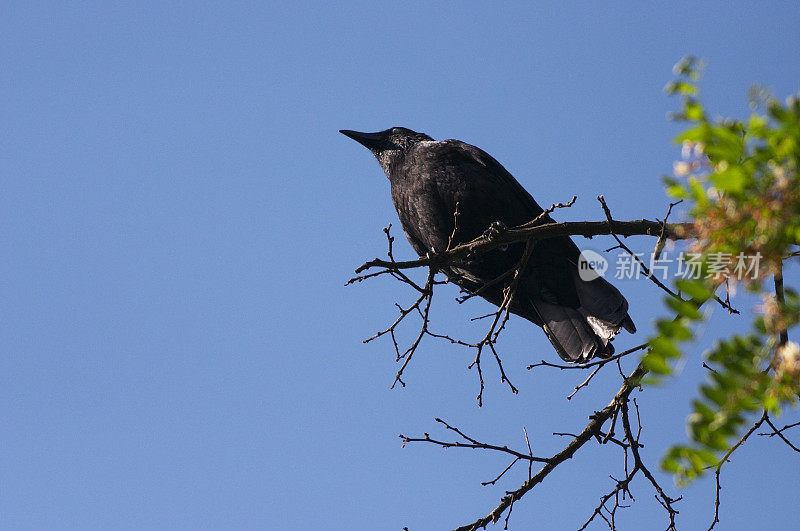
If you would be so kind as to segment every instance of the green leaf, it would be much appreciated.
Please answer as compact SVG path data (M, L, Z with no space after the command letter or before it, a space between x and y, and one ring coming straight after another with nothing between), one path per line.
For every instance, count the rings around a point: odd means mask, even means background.
M689 329L684 320L673 321L662 320L657 322L657 327L662 334L678 341L685 341L691 339L692 333Z
M673 68L673 73L677 76L688 76L695 80L701 68L701 63L695 56L687 55L675 64Z
M717 387L705 385L701 387L701 393L710 400L718 406L721 406L727 402L729 395L722 389Z
M680 185L672 185L667 188L667 194L671 197L681 199L686 199L689 195L688 191L684 187Z
M691 83L685 80L672 80L665 86L664 90L667 95L673 95L677 94L684 95L692 95L692 96L697 94L697 87Z
M670 297L666 299L666 304L675 311L679 316L688 318L693 321L700 320L702 317L698 310L696 305L691 302L677 299Z
M749 180L748 174L739 166L732 166L723 171L711 174L709 178L712 183L719 189L726 192L738 193L742 192Z
M659 336L649 341L651 348L651 352L653 351L665 358L675 358L680 357L681 353L674 343L664 336Z
M698 302L704 302L712 296L712 292L711 290L702 279L681 279L676 281L675 285L681 292L685 293Z
M708 202L706 195L706 191L700 182L695 177L690 177L687 181L693 198L698 205L703 206L707 204Z
M719 451L724 451L728 449L730 445L727 437L721 433L715 432L709 433L709 437L705 443L709 447Z
M693 121L699 121L704 119L704 112L702 106L696 102L692 100L688 100L685 104L684 114L688 120Z
M680 144L685 141L700 142L706 144L710 136L710 128L707 123L701 123L693 127L692 127L681 133L674 138L674 142Z
M663 357L657 354L649 353L643 357L642 364L650 371L656 374L666 375L671 373L671 369Z
M661 467L664 471L674 473L678 472L680 468L678 461L673 457L665 457L661 463Z
M763 407L768 410L772 413L776 413L779 412L779 402L778 398L772 395L766 395L763 401Z

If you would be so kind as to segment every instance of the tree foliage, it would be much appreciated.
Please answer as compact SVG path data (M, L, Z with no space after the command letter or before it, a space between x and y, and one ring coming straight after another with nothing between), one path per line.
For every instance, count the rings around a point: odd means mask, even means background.
M797 256L796 247L800 237L800 188L797 175L800 164L800 99L794 96L781 103L757 90L749 120L711 119L699 98L699 82L702 66L695 58L686 58L675 66L676 79L667 86L667 92L681 97L682 107L673 117L689 124L675 139L682 145L683 159L675 164L675 177L664 178L668 194L687 203L697 238L692 248L700 255L700 278L677 280L674 287L686 296L682 301L668 296L666 302L678 317L657 322L657 334L648 340L651 347L642 360L656 382L672 374L675 361L685 355L681 346L693 338L697 324L705 317L696 309L722 284L733 290L739 285L762 296L762 313L756 316L749 332L718 341L705 355L710 374L693 403L693 412L688 420L690 443L671 447L661 463L683 485L712 468L720 466L741 434L748 417L761 410L778 416L785 407L796 403L800 385L800 347L788 341L787 330L798 322L800 307L797 292L782 280L783 261ZM759 270L745 271L744 260L755 258ZM727 259L728 274L720 274L720 259Z

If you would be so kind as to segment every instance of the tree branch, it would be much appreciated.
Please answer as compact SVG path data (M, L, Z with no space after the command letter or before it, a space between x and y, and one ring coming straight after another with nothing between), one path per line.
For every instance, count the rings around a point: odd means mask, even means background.
M783 305L785 301L782 270L782 264L778 263L777 266L777 270L773 276L776 299L779 305ZM779 331L779 346L785 345L788 341L788 332L785 326L782 326Z
M571 365L557 364L542 360L540 362L527 366L527 370L542 366L557 368L561 370L581 369L584 370L592 367L596 367L584 381L573 388L573 392L568 395L566 399L571 400L574 395L582 388L588 386L593 377L597 374L602 367L611 362L616 361L632 353L645 349L649 343L644 343L607 358L597 360L581 365Z
M587 442L592 438L599 435L602 425L618 411L621 404L638 385L641 379L648 372L640 365L631 373L610 403L602 410L591 416L590 421L584 429L562 450L549 459L547 463L518 489L507 493L501 500L500 504L487 515L478 519L474 522L457 528L457 531L472 531L486 527L490 523L496 522L514 501L518 500L540 483L560 464L570 458Z
M366 262L357 268L355 272L360 273L374 267L382 267L393 270L397 270L428 266L452 265L464 258L496 249L505 245L524 242L530 239L538 240L564 236L580 236L589 237L614 234L624 237L638 235L658 237L663 233L665 237L674 240L694 237L693 223L677 223L665 224L661 222L642 219L635 221L603 221L548 223L536 226L511 228L492 238L481 236L470 242L459 245L448 251L428 257L405 261L391 261L376 259Z
M782 432L788 428L794 427L800 424L800 422L792 424L787 425L778 430L768 417L766 417L765 420L768 425L773 429L772 433L759 433L758 436L768 436L770 437L777 436L793 450L800 453L800 448L794 445Z
M635 468L640 469L656 491L657 495L656 498L668 513L669 519L669 530L675 531L675 517L678 511L673 508L672 504L683 498L681 497L674 499L666 495L663 490L647 467L645 465L640 455L638 450L641 445L638 441L638 433L635 438L631 429L627 399L621 405L621 415L623 427L626 436L626 440L630 443L631 451L634 458Z
M639 265L647 278L648 278L661 289L677 300L683 301L684 300L679 294L674 292L656 277L643 262L636 253L624 244L617 233L613 232L611 234L617 242L617 246L611 248L613 249L618 247L628 253ZM609 225L614 223L610 210L602 195L596 197L600 203L607 218ZM739 314L740 312L714 294L712 296L721 306L730 312L728 313ZM663 241L663 232L659 237L659 241ZM660 255L660 253L657 242L656 249ZM665 222L662 227L666 228ZM669 205L671 210L673 205ZM667 216L670 214L668 210Z
M730 448L720 460L718 465L715 468L715 499L714 518L710 526L708 531L711 531L719 521L720 494L721 488L720 479L720 475L722 467L728 460L733 453L752 435L764 421L768 419L768 412L765 410L762 415L740 439L735 445Z

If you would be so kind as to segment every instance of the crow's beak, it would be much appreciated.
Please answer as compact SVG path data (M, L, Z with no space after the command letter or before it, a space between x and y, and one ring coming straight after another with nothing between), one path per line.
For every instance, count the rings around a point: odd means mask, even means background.
M380 133L370 133L358 132L350 130L340 130L339 132L352 139L358 142L370 150L378 149L382 143L384 139L383 135Z

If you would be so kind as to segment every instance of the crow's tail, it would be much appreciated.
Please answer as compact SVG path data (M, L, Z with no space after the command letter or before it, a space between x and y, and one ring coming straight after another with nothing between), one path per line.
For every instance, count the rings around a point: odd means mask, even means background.
M562 358L569 362L584 363L595 357L609 358L615 352L611 340L622 327L632 334L637 330L627 311L629 303L616 288L602 278L587 281L581 280L576 270L573 275L580 306L576 308L561 305L534 297L530 301L540 320L548 338Z

